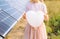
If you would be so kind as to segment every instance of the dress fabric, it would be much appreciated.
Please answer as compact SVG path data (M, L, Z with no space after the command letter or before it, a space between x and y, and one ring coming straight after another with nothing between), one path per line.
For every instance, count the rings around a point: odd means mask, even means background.
M30 27L32 26L27 23L25 29L24 35L24 39L47 39L46 27L44 23L44 21L38 28L37 30L34 30L33 27ZM44 12L44 14L47 13L46 5L43 3L38 3L32 4L34 3L28 3L26 8L26 12L30 10L40 11L38 10L40 10Z

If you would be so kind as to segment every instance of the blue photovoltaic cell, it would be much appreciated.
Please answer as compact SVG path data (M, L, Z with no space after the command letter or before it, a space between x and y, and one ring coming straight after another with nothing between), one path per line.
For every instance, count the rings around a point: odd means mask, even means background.
M3 22L10 26L12 26L12 25L16 20L17 22L17 20L11 17L8 18L3 21Z
M10 26L2 22L0 22L0 28L4 30L2 31L6 31L9 27ZM4 25L3 26L3 24L4 24Z
M9 10L8 9L5 11L11 15L15 14L17 11L17 10L13 8Z
M12 9L11 8L8 4L3 4L5 5L0 5L0 8L4 10L8 9Z
M8 30L9 26L6 24L2 22L0 22L0 33L2 36L5 32L6 31Z
M7 3L6 1L2 0L0 0L0 5L3 5ZM3 4L3 2L4 2L4 3Z
M1 9L0 16L0 21L8 17L10 16L5 12L2 12L2 11Z
M14 17L16 19L18 19L21 15L22 13L15 12L15 14L11 16ZM16 14L17 14L17 15L16 16Z
M7 11L8 9L8 11L12 9L8 4L4 4L4 6L2 5L0 5L0 8L4 10L5 11Z

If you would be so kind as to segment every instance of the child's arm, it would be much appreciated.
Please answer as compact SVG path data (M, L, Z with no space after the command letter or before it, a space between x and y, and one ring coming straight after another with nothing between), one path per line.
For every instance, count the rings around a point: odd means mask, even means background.
M43 6L44 18L45 21L49 21L49 18L47 10L47 7L44 2Z

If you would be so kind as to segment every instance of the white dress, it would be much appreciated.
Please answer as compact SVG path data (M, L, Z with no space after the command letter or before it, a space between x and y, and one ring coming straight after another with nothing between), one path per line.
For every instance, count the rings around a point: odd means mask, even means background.
M26 27L25 28L24 39L47 39L46 28L44 23L44 21L36 31L34 31L33 27L32 27L27 23ZM36 4L32 3L27 4L26 11L26 12L30 10L40 11L38 10L40 10L44 12L45 15L47 12L46 5L44 3L38 2L40 3L34 3Z

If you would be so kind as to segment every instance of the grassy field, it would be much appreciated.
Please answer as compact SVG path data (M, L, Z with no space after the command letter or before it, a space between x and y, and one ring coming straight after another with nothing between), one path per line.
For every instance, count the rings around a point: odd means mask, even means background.
M47 26L46 30L47 28L48 38L49 39L60 39L60 35L59 34L57 35L53 34L56 32L53 32L52 26L54 26L52 24L54 24L56 26L57 25L58 26L56 22L55 24L55 20L54 22L55 18L60 18L60 1L47 1L45 2L46 4L48 9L48 13L50 18L50 24L48 21L46 28ZM27 21L23 18L20 20L19 20L15 26L8 34L5 38L6 39L24 39L24 30L26 22ZM51 19L53 23L52 23L51 25ZM55 28L54 27L54 29L55 29ZM60 31L59 30L59 32L60 32Z
M51 39L60 39L60 27L59 29L60 25L60 1L46 1L47 9L48 7L48 12L50 19L47 25L49 25L45 27L47 27L46 30L47 28L48 38Z

